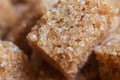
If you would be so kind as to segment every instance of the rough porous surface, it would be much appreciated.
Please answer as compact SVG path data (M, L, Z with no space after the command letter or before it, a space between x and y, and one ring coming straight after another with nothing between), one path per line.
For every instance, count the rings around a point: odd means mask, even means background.
M3 80L34 80L34 77L31 71L32 71L28 62L28 58L17 46L10 42L0 41L0 79Z
M55 68L59 69L68 79L72 79L83 65L86 61L87 63L87 59L90 54L92 49L93 49L93 46L102 40L108 33L110 29L111 20L116 12L117 10L113 8L111 2L108 0L65 0L61 0L57 5L49 10L42 18L40 22L32 28L32 30L28 35L27 37L28 39L31 43L33 48L36 49L41 52L41 54L45 57L48 62L52 64Z
M102 44L96 47L95 50L97 58L99 61L99 66L100 64L99 70L101 78L101 80L120 80L120 26L116 32L111 34L108 38L104 40Z
M62 75L61 74L61 73L55 69L43 59L39 53L34 52L31 57L31 61L34 71L36 74L37 80L68 80ZM99 75L98 71L99 73L98 68L98 63L96 59L95 60L95 55L93 55L95 54L91 55L91 57L89 61L85 66L86 67L83 67L81 71L80 71L76 77L76 80L99 80Z

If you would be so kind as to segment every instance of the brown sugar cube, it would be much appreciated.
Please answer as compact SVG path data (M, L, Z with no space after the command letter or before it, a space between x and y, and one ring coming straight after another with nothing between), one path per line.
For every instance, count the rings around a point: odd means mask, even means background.
M17 46L10 42L4 41L0 41L0 80L34 80L34 76L32 72L32 68L31 70L29 63L28 62L28 58Z
M28 41L26 40L26 36L28 33L29 31L30 33L31 27L35 25L38 19L39 20L40 19L43 13L41 8L38 6L36 5L43 5L39 2L42 1L46 2L44 1L46 1L47 4L49 0L47 1L48 0L43 1L45 0L38 0L36 4L34 4L30 7L31 8L26 11L27 12L24 11L23 15L17 22L15 26L14 24L14 27L9 33L6 37L6 40L12 41L13 42L19 46L19 47L25 51L25 53L26 53L30 54L31 52L31 50L28 44L27 45ZM43 6L45 7L41 7L44 9L46 9L46 6ZM50 4L46 5L49 6L49 5ZM54 6L54 1L53 4Z
M66 80L64 76L60 74L62 73L59 72L48 64L38 53L33 53L31 59L32 65L36 74L37 80Z
M0 3L0 37L1 39L5 39L5 38L7 34L10 30L10 29L14 27L15 24L17 24L17 20L18 21L20 17L23 17L20 15L24 14L27 9L28 9L28 5L24 4L19 4L15 5L17 4L11 4L14 3L10 0L1 0Z
M12 3L8 0L0 0L0 26L8 26L13 23L15 19L15 15ZM8 15L8 13L9 13L9 14Z
M101 78L101 80L120 80L120 27L117 29L119 30L109 36L108 38L104 40L102 44L96 47L95 50L97 58L99 61L99 66L100 64L99 70Z
M3 37L6 31L6 28L9 27L14 24L15 20L16 20L16 16L14 11L12 3L8 0L0 0L0 38L2 38L2 35Z
M111 2L108 0L98 0L100 1L92 0L61 0L58 4L49 10L47 12L42 18L40 22L33 27L31 32L29 33L27 37L34 50L38 51L49 63L60 71L69 79L73 79L76 75L78 73L79 69L81 69L88 60L88 59L91 54L91 52L96 44L102 40L103 38L107 36L111 27L110 26L111 22L116 10L117 9L113 8Z

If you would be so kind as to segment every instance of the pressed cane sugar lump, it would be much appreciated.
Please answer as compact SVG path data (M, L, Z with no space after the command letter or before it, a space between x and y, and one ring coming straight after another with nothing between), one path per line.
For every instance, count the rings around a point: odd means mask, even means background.
M28 34L28 38L31 43L39 50L44 57L58 69L67 77L69 78L74 76L78 71L79 68L83 66L83 65L87 60L87 59L91 52L92 46L101 40L98 39L102 39L109 32L111 20L114 14L114 10L115 11L111 4L109 0L99 0L101 1L93 0L63 0L59 2L56 7L54 7L50 10L43 16L41 20L37 25L33 27L32 31Z
M1 41L0 42L0 80L34 80L34 76L32 74L30 70L31 70L29 65L27 56L16 46L12 43L11 42Z
M11 4L9 0L0 0L0 37L1 39L4 35L6 31L6 29L7 27L12 25L14 22L16 18L13 8L12 3Z
M31 32L29 33L27 37L31 44L33 48L37 50L42 56L46 58L46 60L56 68L60 70L68 79L73 79L78 72L81 67L83 67L89 56L95 44L96 44L105 37L108 33L110 29L110 25L113 17L117 10L114 8L113 7L111 2L109 1L111 0L60 0L58 4L49 10L47 12L38 23L33 27Z
M97 47L96 47L95 51L97 56L97 58L99 61L99 66L100 64L99 70L101 78L101 80L120 80L120 28L119 26L118 31L115 32L117 33L112 34L106 39L104 40L102 44Z
M15 14L14 9L12 3L8 0L0 0L0 26L3 26L1 27L5 26L4 27L7 26L11 25L15 20L16 16L15 18Z

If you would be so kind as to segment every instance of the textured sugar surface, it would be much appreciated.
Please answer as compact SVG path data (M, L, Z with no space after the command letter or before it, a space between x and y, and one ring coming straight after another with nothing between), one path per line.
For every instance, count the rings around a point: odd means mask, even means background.
M40 22L38 22L38 24L32 28L32 30L28 35L28 37L29 41L39 48L40 50L44 52L43 54L47 55L49 58L53 60L60 69L67 77L75 74L78 72L78 68L82 66L87 60L88 55L90 54L92 49L94 45L104 38L108 33L110 29L110 27L111 21L114 15L117 11L117 10L113 8L111 2L108 0L98 0L100 1L94 0L61 0L57 5L48 11L47 12L42 18Z
M34 77L30 70L32 70L29 65L27 56L16 46L12 43L10 42L0 41L0 79L3 80L34 80Z

